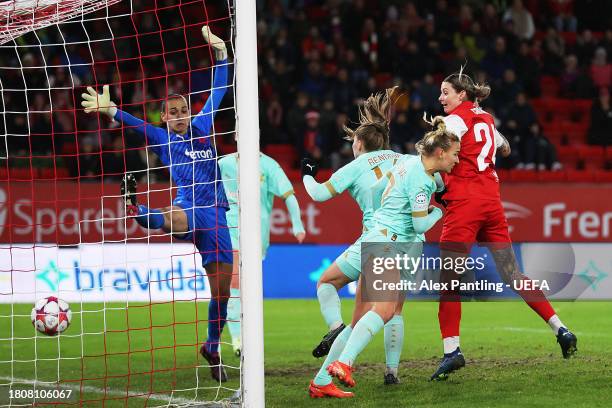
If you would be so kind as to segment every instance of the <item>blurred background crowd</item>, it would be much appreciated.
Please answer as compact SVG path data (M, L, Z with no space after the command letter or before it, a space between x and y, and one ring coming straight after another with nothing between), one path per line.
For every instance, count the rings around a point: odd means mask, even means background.
M491 84L492 94L480 105L496 117L497 127L510 140L514 154L498 163L499 168L550 170L594 168L612 170L612 112L609 95L612 82L612 2L604 0L397 1L391 0L257 0L258 61L262 149L277 158L285 168L296 168L300 157L308 156L333 170L353 159L350 145L343 140L342 126L355 124L358 102L372 93L398 85L391 128L392 149L414 154L414 144L428 128L422 119L424 111L432 115L443 113L437 100L442 79L463 65L476 81ZM141 0L132 0L136 12L129 18L66 25L61 30L53 27L22 37L16 44L61 44L67 40L68 46L24 47L0 54L0 67L23 66L24 70L0 69L3 88L1 134L5 135L11 167L20 168L26 163L73 177L119 178L125 171L155 167L157 160L142 149L142 142L132 132L75 111L83 85L113 83L113 96L125 110L158 125L160 121L159 105L167 92L191 93L193 114L202 107L210 87L211 55L198 36L196 20L189 14ZM216 141L222 154L234 150L233 92L229 90L215 124ZM223 5L206 4L206 15L214 29L230 38L230 23ZM19 83L12 92L8 84ZM163 171L155 177L168 177Z

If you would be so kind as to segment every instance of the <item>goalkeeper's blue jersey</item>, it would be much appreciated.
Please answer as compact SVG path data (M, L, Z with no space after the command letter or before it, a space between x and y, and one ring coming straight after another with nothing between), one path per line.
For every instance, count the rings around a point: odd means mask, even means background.
M215 114L226 91L227 83L227 60L219 61L213 73L213 88L202 110L193 118L189 131L184 135L179 135L169 130L151 125L125 112L118 110L114 118L143 135L146 143L158 156L163 164L169 167L170 174L177 187L177 195L174 202L192 203L196 206L203 207L215 206L228 207L227 200L221 178L214 141L210 135Z

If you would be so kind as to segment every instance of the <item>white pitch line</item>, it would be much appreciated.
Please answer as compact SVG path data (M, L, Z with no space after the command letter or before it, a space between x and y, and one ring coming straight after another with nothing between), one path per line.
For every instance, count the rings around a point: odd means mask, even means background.
M81 386L73 383L64 383L56 384L26 379L0 376L0 380L12 382L13 386L21 384L30 385L37 385L46 388L53 388L58 385L62 387L77 391L92 393L104 394L112 396L126 396L129 398L146 398L161 401L168 403L184 404L195 403L202 403L205 401L201 401L179 397L173 397L163 394L147 394L147 392L142 392L132 391L126 395L126 391L121 391L114 389L109 389L105 390L97 387L85 385ZM0 384L0 386L6 386L9 384Z

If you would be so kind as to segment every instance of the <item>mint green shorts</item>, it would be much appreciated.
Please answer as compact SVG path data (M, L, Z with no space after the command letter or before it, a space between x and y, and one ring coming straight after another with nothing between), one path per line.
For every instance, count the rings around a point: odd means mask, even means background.
M335 261L342 273L346 276L352 281L357 281L360 275L361 271L361 242L363 235L358 238L359 239L342 253Z

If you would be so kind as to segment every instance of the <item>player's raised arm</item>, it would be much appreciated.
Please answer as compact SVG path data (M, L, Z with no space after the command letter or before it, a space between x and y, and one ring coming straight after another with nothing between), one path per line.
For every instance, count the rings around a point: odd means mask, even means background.
M301 171L305 188L310 197L315 201L322 202L320 201L325 201L331 198L335 195L333 189L328 181L322 184L317 182L314 178L318 171L318 166L314 161L307 158L301 160Z
M99 95L93 87L87 87L87 92L82 94L82 100L81 104L84 108L85 113L89 113L98 112L107 116L112 120L117 120L132 128L140 134L146 137L147 143L155 145L167 142L167 132L163 129L156 127L117 108L116 104L111 100L110 95L109 85L102 86L102 93Z
M262 159L262 172L266 171L270 181L269 186L270 190L274 196L282 198L284 200L291 219L293 234L299 243L302 243L306 236L300 213L300 208L291 183L281 166L273 159L267 156L263 155Z
M213 82L211 92L202 110L193 119L192 124L205 133L209 133L213 123L214 117L227 90L228 71L227 64L228 54L225 42L220 38L211 32L209 26L202 26L202 34L205 41L210 44L214 51L216 62L213 74Z

